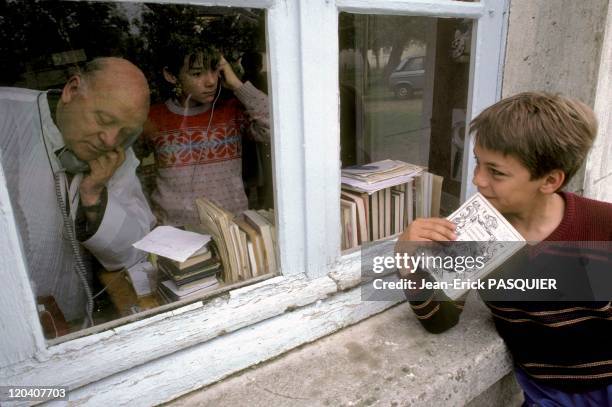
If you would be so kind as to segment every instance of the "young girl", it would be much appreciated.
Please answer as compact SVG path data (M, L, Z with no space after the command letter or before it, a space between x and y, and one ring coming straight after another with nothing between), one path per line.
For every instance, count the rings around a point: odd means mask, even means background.
M249 83L242 83L223 56L213 48L177 45L164 52L163 78L173 87L173 95L163 103L151 106L149 118L142 136L146 146L154 151L157 168L155 188L151 196L153 210L161 224L180 225L200 223L194 202L197 197L206 197L231 212L236 214L248 208L242 177L242 137L247 136L261 142L269 140L269 113L267 96ZM230 98L222 96L222 86L227 88L234 93Z

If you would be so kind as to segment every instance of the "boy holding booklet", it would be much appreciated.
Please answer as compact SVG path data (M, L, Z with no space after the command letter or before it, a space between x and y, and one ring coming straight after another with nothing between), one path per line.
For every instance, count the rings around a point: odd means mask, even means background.
M609 245L586 251L577 249L580 244L572 244L562 251L537 250L548 242L600 242L612 240L612 204L588 199L560 190L576 172L585 159L596 135L597 127L595 115L589 107L579 101L561 96L535 92L526 92L505 99L484 110L471 124L470 132L474 134L476 165L473 182L481 193L526 240L534 244L519 253L522 257L521 269L530 272L540 272L552 264L574 273L585 271L584 263L599 269L609 270ZM587 301L576 303L553 301L515 301L503 303L488 301L497 330L506 343L513 357L517 379L524 391L526 405L612 405L612 348L609 337L612 327L612 305L610 301ZM420 292L416 301L413 292L407 292L412 307L419 320L428 331L439 333L458 323L462 305L448 300L440 291ZM452 241L456 239L454 224L444 218L416 219L404 232L397 247L399 252L402 241ZM403 278L423 277L424 271L399 270ZM514 258L499 269L507 268Z

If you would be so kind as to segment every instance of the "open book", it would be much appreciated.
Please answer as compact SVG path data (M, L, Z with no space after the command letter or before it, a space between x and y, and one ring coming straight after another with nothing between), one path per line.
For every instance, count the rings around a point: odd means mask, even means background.
M195 201L201 222L200 226L205 231L211 235L217 246L219 255L224 268L224 283L229 284L244 280L250 277L250 271L248 264L246 241L242 240L240 235L239 228L233 221L234 215L206 198L199 198Z
M224 272L223 276L225 284L234 283L270 273L275 272L277 268L276 259L276 237L273 220L274 216L272 211L268 210L246 210L238 217L208 199L202 197L195 200L201 222L198 227L212 236L218 250L217 251L222 263Z
M514 228L480 193L476 193L447 218L456 225L457 242L471 242L464 245L454 244L442 248L435 256L444 256L448 254L448 248L459 247L459 252L452 253L453 256L461 255L482 256L483 266L479 268L473 267L461 272L445 270L441 268L429 267L427 271L439 282L444 282L448 284L441 284L442 289L449 298L456 300L469 290L464 287L457 287L458 284L453 284L454 279L475 281L486 276L503 263L526 244L525 240Z

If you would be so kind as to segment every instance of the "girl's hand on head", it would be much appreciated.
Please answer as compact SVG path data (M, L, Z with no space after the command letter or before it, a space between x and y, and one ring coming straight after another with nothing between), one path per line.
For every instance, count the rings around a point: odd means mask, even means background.
M229 88L230 90L235 91L243 85L243 83L237 76L233 70L231 66L222 55L218 64L217 69L219 70L225 86Z

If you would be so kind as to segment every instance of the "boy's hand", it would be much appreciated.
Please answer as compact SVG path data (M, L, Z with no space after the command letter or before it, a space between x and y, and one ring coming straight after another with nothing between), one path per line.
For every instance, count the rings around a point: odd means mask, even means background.
M395 248L395 253L407 253L411 255L416 246L404 244L400 242L421 241L454 241L457 237L455 233L455 224L443 218L418 218L410 224L398 239ZM399 273L402 278L415 277L410 267L398 268Z
M407 227L407 228L399 238L398 241L453 241L457 239L457 235L455 233L455 224L443 218L418 218Z
M223 56L222 55L216 69L219 69L224 81L225 86L229 88L231 91L235 91L243 85L243 83L237 76L233 70L231 66Z

